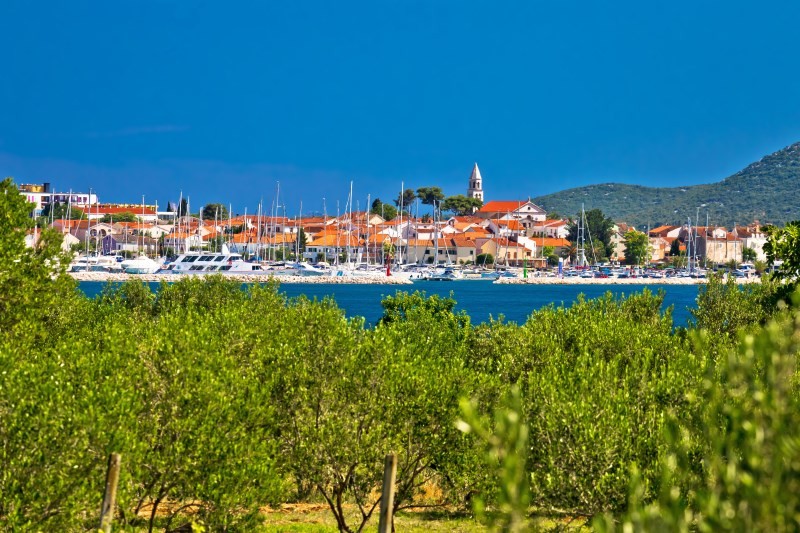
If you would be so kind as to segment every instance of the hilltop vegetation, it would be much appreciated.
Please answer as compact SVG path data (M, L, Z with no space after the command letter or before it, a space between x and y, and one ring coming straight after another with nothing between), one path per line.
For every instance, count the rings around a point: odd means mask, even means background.
M734 224L745 224L755 221L781 225L800 218L800 143L796 143L761 159L735 174L717 183L671 188L659 188L613 183L585 186L535 198L534 202L547 210L562 213L578 213L584 203L586 209L598 208L613 218L640 227L685 223L688 216L695 217L697 207L701 206L701 218L708 212L711 223L730 227Z

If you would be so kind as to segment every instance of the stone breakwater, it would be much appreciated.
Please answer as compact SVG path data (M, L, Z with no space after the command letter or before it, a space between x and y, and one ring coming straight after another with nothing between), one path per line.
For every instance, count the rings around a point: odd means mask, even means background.
M584 284L597 285L690 285L705 284L708 280L704 278L593 278L567 277L563 278L551 277L530 277L526 279L520 278L501 278L495 281L496 284L529 284L558 285L580 285ZM759 282L761 278L755 277L748 278L736 278L737 284L755 283Z
M333 284L360 284L405 285L412 284L410 280L392 277L320 276L294 276L284 275L278 276L246 274L226 274L225 277L244 283L265 283L272 280L282 283ZM144 282L174 282L187 277L197 278L204 276L200 274L136 274L93 272L70 272L71 277L79 281L106 282L123 282L131 280L136 280Z

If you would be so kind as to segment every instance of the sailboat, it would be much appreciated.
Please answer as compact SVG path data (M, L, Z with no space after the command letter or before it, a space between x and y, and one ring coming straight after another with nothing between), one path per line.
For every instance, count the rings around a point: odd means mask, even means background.
M123 272L129 274L152 274L158 271L162 266L162 264L148 257L143 250L143 246L137 246L139 255L135 258L122 261L120 265ZM137 245L140 238L143 244L143 218L145 213L144 196L142 198L142 219L139 219L137 225Z

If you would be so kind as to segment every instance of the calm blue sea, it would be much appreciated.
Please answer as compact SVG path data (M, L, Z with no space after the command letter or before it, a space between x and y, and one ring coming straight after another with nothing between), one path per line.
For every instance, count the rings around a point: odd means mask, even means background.
M502 314L507 321L523 323L532 311L553 303L557 305L570 305L582 293L588 298L593 298L610 291L616 296L642 291L644 286L634 285L496 285L486 281L438 282L420 281L410 286L327 284L282 284L279 290L292 298L300 295L320 299L329 296L333 297L340 308L344 310L347 316L364 316L368 324L375 324L382 314L380 303L383 296L395 294L398 290L409 291L420 290L430 294L447 296L452 292L457 302L457 310L466 310L474 323L485 322L491 317L497 318ZM673 306L673 318L675 326L686 326L690 318L689 309L694 307L699 287L695 285L654 285L649 288L656 292L660 286L666 292L664 306ZM86 294L93 297L99 294L105 284L100 282L81 282L80 287ZM158 283L150 283L152 290L158 289Z

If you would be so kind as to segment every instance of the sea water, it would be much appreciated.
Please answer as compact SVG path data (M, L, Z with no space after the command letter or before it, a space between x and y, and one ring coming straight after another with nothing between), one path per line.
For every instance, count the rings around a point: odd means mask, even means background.
M381 301L385 296L392 295L399 291L423 291L429 295L452 296L457 302L456 310L465 310L475 324L502 317L508 322L524 323L533 311L551 304L569 306L582 294L587 298L596 298L610 291L615 297L641 292L645 287L654 292L663 289L665 293L663 310L672 305L674 326L686 326L691 318L690 310L695 307L699 285L653 285L648 287L643 285L541 284L522 285L512 284L494 284L489 281L455 281L451 282L419 281L407 286L356 284L281 284L278 290L291 298L303 295L311 299L333 298L348 317L363 316L368 324L374 325L382 315ZM80 282L79 287L92 298L100 293L105 284L101 282ZM149 283L152 289L157 290L159 283Z

